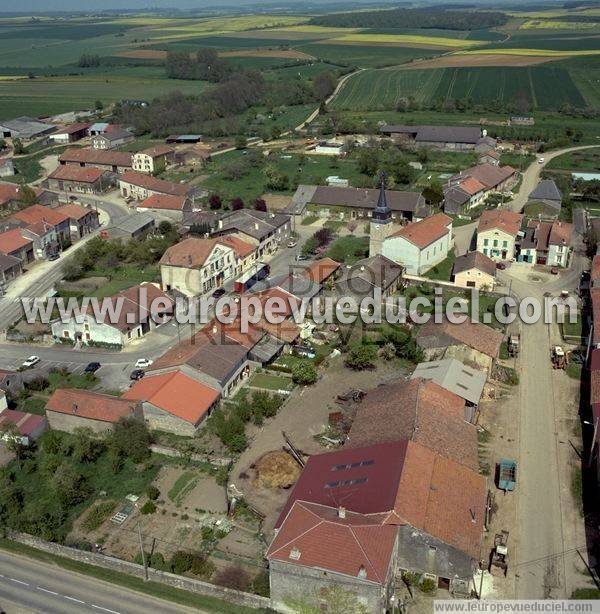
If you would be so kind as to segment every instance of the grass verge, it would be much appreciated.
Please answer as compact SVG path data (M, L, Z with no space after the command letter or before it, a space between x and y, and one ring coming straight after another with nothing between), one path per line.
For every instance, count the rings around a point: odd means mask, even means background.
M141 579L114 571L76 561L41 551L26 545L11 541L5 538L0 538L0 548L13 553L22 555L49 564L54 564L66 570L90 576L96 579L149 595L159 599L167 600L188 607L194 607L221 614L229 614L261 612L255 609L233 604L211 597L200 595L154 582L145 582Z

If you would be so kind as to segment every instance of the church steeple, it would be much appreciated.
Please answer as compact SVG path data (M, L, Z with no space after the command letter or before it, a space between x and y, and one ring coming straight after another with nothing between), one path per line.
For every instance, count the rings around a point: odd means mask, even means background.
M386 224L392 222L392 214L387 202L385 191L385 183L386 177L384 173L381 173L380 178L380 190L377 203L372 215L372 221L378 224Z

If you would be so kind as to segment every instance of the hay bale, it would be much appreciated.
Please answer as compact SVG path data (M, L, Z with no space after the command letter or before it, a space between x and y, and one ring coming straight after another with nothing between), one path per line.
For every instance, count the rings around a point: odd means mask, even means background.
M255 463L256 477L255 482L259 485L268 488L288 488L296 482L301 472L301 469L296 461L287 453L283 451L274 451L266 454Z

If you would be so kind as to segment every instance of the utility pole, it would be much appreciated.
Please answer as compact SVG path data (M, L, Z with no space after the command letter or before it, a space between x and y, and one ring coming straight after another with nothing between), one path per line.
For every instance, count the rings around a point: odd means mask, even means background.
M144 580L148 582L148 569L147 565L146 558L143 546L143 542L141 528L139 521L138 524L138 533L140 545L142 561L142 563L144 567Z

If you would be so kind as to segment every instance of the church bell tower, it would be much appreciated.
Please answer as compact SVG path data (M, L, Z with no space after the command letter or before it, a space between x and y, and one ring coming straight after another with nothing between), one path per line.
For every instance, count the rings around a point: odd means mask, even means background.
M387 202L385 191L385 176L382 172L381 179L380 190L376 207L373 211L370 224L370 232L369 257L382 254L382 249L383 241L391 234L393 229L392 214Z

